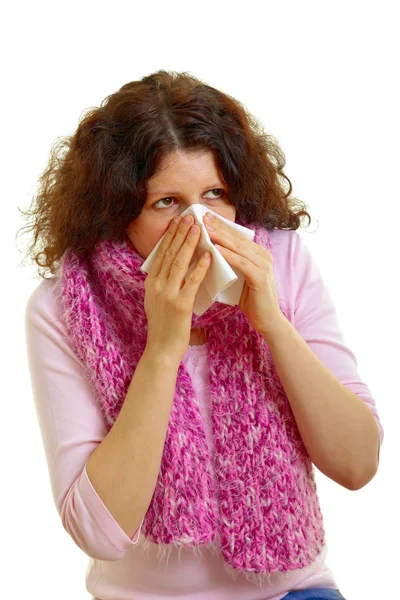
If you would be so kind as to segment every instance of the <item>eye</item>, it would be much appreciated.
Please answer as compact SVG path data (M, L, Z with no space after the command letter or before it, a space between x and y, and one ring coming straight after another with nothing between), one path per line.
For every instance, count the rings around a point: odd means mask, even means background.
M154 203L154 207L158 210L166 209L172 206L173 198L174 197L166 197L168 198L163 198ZM207 191L206 194L217 192L218 194L219 192L219 196L215 196L210 199L221 199L226 193L224 189L220 188L214 188L214 189ZM162 204L160 206L160 203L165 203L162 206ZM169 204L165 204L167 202Z
M225 196L225 190L224 190L221 188L216 188L212 190L208 190L210 191L206 193L213 192L213 193L215 192L219 192L223 194L218 197L221 198L224 194Z
M164 198L159 200L153 205L157 208L163 208L161 207L157 207L158 204L162 202L168 201L172 201L172 198ZM170 204L169 203L166 207L164 204L164 208L168 208L172 205Z

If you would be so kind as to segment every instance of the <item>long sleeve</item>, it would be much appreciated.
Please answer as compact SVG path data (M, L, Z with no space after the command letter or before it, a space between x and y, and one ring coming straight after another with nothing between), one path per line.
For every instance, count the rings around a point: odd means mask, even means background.
M27 303L25 313L25 327L28 363L36 411L45 452L54 500L63 525L74 541L89 557L111 561L121 559L129 548L138 542L142 523L133 537L129 538L115 520L93 487L86 471L86 464L90 456L107 433L100 407L94 401L90 384L83 374L83 367L69 346L60 317L61 310L60 301L52 291L52 280L44 280L32 293Z
M277 282L277 292L286 299L291 308L291 317L293 325L307 343L314 353L338 380L362 399L370 408L377 422L380 436L380 445L382 444L384 433L374 399L368 386L360 377L356 357L345 341L331 294L324 280L317 262L306 243L297 231L285 232L281 231L273 234L273 257L276 264Z

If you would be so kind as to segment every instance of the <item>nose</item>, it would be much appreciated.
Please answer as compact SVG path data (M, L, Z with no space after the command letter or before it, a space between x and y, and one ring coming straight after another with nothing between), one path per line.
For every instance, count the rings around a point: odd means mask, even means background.
M189 198L185 200L184 201L182 204L183 208L182 212L191 206L195 204L200 204L204 205L206 203L205 202L201 197L195 196L191 197L193 198Z
M187 200L184 201L183 204L185 208L185 209L190 207L188 206L192 206L192 204L204 204L204 202L201 198L195 197L197 198L191 198Z

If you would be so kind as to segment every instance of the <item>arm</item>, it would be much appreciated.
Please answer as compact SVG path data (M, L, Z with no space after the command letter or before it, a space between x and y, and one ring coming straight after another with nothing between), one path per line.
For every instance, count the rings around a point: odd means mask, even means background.
M345 487L353 490L361 488L372 479L378 468L380 443L384 437L373 401L366 386L360 381L355 356L346 346L340 329L332 299L324 283L318 267L300 236L296 234L292 238L294 244L291 269L294 274L294 326L282 315L275 328L264 334L281 381L289 400L299 431L311 460L324 474ZM351 387L363 393L356 394ZM362 395L368 398L368 405Z
M137 366L122 408L111 430L91 456L87 464L88 476L101 498L123 530L130 536L136 531L150 504L158 477L174 393L178 368L181 361L154 353L150 349L146 349Z
M26 306L25 325L27 356L35 405L47 462L54 501L64 527L76 544L90 557L102 560L119 560L137 541L140 533L140 515L132 514L134 522L126 528L129 534L121 527L90 481L86 469L90 457L106 437L107 433L103 414L94 399L93 391L84 373L83 367L68 345L64 329L60 321L60 303L51 289L51 283L45 280L33 291ZM138 474L131 487L142 488L142 482ZM135 527L139 528L132 537Z
M380 441L378 425L370 409L358 396L339 382L316 356L290 322L282 315L281 323L277 323L276 328L265 336L273 358L275 366L290 403L301 436L310 458L322 473L352 491L361 488L373 478L378 468L378 460Z

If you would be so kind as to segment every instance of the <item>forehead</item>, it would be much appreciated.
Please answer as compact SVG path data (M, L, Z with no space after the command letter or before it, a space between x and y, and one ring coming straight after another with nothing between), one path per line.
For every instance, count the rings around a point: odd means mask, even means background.
M215 155L210 151L195 152L191 151L178 150L164 158L157 171L148 181L149 187L154 188L165 181L185 181L189 176L191 179L198 180L200 184L204 179L211 176L224 182L224 178Z

